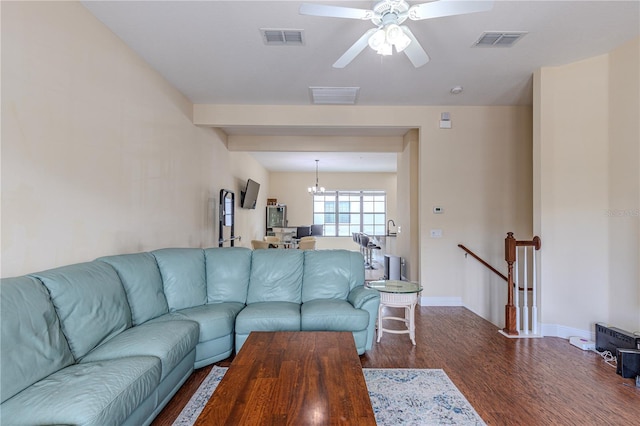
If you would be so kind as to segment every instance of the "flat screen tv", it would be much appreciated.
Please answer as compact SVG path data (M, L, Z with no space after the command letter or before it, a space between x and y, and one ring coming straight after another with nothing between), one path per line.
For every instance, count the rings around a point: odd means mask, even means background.
M255 209L259 190L260 184L256 182L251 179L248 179L245 190L241 192L241 207L247 209Z

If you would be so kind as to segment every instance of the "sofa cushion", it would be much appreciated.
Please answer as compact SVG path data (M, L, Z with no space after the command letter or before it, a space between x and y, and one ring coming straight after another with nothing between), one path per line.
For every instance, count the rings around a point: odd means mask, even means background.
M300 331L300 305L295 303L287 302L260 302L246 306L238 315L236 319L236 334L247 334L253 331Z
M349 302L335 299L329 299L323 300L317 299L303 304L301 308L301 330L306 331L355 331L366 330L369 323L369 313L365 310L354 308Z
M253 250L252 255L251 273L247 300L247 304L261 302L280 301L284 302L301 303L301 291L303 270L304 252L300 250L268 249L270 250Z
M246 302L251 266L251 250L247 248L237 247L231 248L213 248L204 250L206 263L207 303L232 302L239 302L244 304Z
M304 275L302 287L302 303L317 299L337 299L346 300L351 289L364 283L364 260L361 253L344 250L318 250L304 252Z
M124 287L131 310L133 325L138 325L168 312L168 305L164 294L162 278L154 256L149 253L137 253L104 257L97 259L111 265L117 272Z
M54 424L65 425L100 426L120 425L156 388L160 382L161 368L159 360L153 357L130 357L98 362L77 364L67 367L36 383L2 404L0 424L13 426Z
M117 358L136 356L153 356L160 359L162 368L161 376L163 380L183 358L193 350L198 342L198 324L192 321L175 320L163 322L148 323L128 329L104 344L99 346L85 356L81 362L87 362L102 361Z
M199 342L203 342L229 335L234 333L235 318L245 305L237 302L229 302L227 303L221 303L209 304L177 311L173 314L175 318L194 321L199 324Z
M182 309L205 304L207 300L204 250L192 248L170 248L153 251L152 253L156 260L162 276L164 291L170 311Z
M40 279L48 289L72 353L76 360L80 359L93 348L117 335L131 326L131 314L124 289L116 272L111 266L103 262L90 262L61 267L38 273L33 275Z
M73 363L74 359L61 329L57 315L46 288L35 278L24 276L24 277L1 279L0 284L0 322L1 326L0 345L0 403L41 379Z

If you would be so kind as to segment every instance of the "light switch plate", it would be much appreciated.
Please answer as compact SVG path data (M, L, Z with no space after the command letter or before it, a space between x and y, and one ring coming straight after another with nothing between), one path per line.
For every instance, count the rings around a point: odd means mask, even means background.
M430 233L431 238L442 238L443 233L442 229L432 229L431 228Z

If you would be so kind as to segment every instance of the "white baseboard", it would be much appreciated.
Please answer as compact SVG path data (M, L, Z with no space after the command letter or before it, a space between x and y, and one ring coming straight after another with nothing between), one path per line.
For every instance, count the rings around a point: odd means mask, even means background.
M541 330L543 336L558 337L567 339L570 337L576 336L582 338L593 341L595 341L595 331L584 330L565 326L561 325L551 324L540 324Z
M589 340L595 341L595 331L584 330L555 324L547 324L539 323L538 330L538 334L529 337L539 337L543 336L554 337L567 338L575 336ZM452 307L465 306L462 301L462 297L423 297L425 296L419 298L419 306L450 306Z
M539 334L535 334L531 333L521 332L517 335L511 335L506 333L503 329L499 329L498 332L508 338L516 339L529 338L540 338L544 337L543 335Z
M462 297L425 297L421 297L419 302L420 306L464 306L462 302Z

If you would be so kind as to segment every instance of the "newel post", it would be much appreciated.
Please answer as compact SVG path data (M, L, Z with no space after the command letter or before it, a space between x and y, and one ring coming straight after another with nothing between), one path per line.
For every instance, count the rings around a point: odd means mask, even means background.
M507 335L518 335L517 327L516 308L514 304L514 288L513 265L516 260L516 251L517 241L513 236L513 232L508 232L507 236L505 239L505 260L508 265L508 300L505 309L505 326L503 330Z

